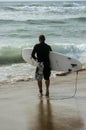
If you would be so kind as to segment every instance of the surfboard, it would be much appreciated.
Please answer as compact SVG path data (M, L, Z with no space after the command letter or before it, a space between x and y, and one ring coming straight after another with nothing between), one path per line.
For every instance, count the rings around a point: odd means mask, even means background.
M77 59L69 57L63 54L56 52L51 51L49 55L50 60L50 64L51 70L56 71L57 71L72 72L80 70L82 68L82 64ZM37 64L37 62L32 58L31 57L32 49L27 48L23 48L25 49L22 49L22 56L25 62L26 62L32 65L36 66Z

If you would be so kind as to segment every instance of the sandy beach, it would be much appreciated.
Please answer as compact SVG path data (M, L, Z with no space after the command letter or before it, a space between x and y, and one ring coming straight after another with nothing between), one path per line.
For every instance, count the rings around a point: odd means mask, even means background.
M78 77L77 88L77 92L75 97L71 97L74 95L75 89L75 84L76 74L74 73L64 76L59 76L51 78L50 95L49 99L44 96L41 98L38 97L38 90L37 86L36 81L32 80L28 81L21 81L14 83L6 83L0 84L0 130L86 130L86 71L80 71ZM44 95L45 93L45 85L43 84Z

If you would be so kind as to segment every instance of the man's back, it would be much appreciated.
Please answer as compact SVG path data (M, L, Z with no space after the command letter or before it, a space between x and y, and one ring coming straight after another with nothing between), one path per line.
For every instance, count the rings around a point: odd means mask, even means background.
M52 51L51 47L45 43L40 43L42 44L36 44L33 50L32 57L36 52L37 56L38 62L49 62L49 52Z

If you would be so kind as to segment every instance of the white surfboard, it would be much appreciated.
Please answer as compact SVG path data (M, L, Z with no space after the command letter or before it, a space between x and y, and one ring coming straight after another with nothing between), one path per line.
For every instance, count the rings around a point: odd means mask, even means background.
M80 70L82 68L82 64L77 60L73 58L66 56L60 53L54 52L52 50L52 53L51 51L49 55L50 61L51 70L57 71L72 72ZM27 48L23 48L25 49L22 49L22 56L25 61L26 62L32 65L35 65L36 67L37 62L32 58L31 57L32 49Z

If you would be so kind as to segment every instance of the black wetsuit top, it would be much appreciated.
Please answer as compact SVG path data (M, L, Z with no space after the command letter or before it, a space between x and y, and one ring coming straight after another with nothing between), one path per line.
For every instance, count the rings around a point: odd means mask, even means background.
M49 57L49 52L52 51L51 47L45 43L38 43L40 44L36 44L33 49L32 53L32 57L36 60L36 58L38 62L43 62L44 66L43 75L44 73L44 78L45 80L49 80L49 79L51 72L50 64Z
M32 53L32 57L36 60L37 58L38 62L43 62L48 65L50 63L49 60L49 52L52 51L51 47L45 43L38 43L40 44L36 44L33 49ZM36 57L36 55L37 55L37 56Z

